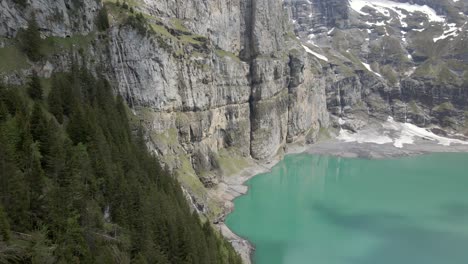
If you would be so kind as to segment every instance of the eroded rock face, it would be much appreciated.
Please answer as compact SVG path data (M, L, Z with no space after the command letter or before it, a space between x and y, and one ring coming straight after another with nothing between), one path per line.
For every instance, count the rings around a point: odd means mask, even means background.
M64 37L76 34L87 34L95 29L95 21L97 12L101 8L101 4L96 0L79 1L67 0L39 0L25 1L25 6L17 3L22 1L1 0L0 5L0 36L5 37L12 37L16 35L19 29L27 27L27 20L34 16L39 25L40 29L44 35Z
M289 23L281 2L265 0L226 4L224 0L202 5L194 1L186 1L179 7L161 5L156 1L152 1L145 7L153 13L182 18L186 26L206 38L200 49L178 43L171 43L169 49L162 47L153 38L140 35L129 27L114 27L111 32L112 36L110 46L113 78L121 93L126 95L130 103L138 107L145 106L154 119L148 122L149 132L159 135L154 139L155 150L164 157L169 154L177 156L187 155L196 171L204 174L213 181L212 173L217 170L216 155L220 149L233 149L242 156L263 159L278 154L286 143L305 137L311 130L318 131L321 126L326 127L328 123L328 116L325 105L324 83L318 75L312 73L311 67L322 67L310 64L303 53L296 50L303 50L295 39L288 37ZM168 147L158 142L157 137L171 130L177 146ZM197 18L209 16L215 20L205 23ZM174 57L173 50L182 49L184 54ZM176 11L189 9L186 5L199 6L191 11ZM170 167L179 167L176 157ZM297 55L290 55L293 49Z
M34 13L44 38L58 37L62 40L70 36L71 47L47 55L38 63L24 62L30 66L3 74L3 79L9 82L22 83L33 68L43 77L49 77L54 72L66 71L73 59L105 75L119 94L123 95L134 113L132 120L146 128L149 146L170 169L179 172L181 181L196 202L207 205L210 199L204 188L213 188L222 180L221 175L243 167L242 161L251 158L263 160L282 153L285 143L300 142L314 143L321 131L329 126L329 112L335 121L340 117L355 121L344 124L349 130L358 130L371 118L386 119L389 115L400 121L409 121L419 125L436 124L460 130L466 120L468 100L465 36L467 27L463 0L456 3L420 0L413 3L426 4L447 18L444 23L435 23L418 13L410 14L402 21L394 10L385 15L369 7L360 13L352 9L348 0L231 0L188 0L184 1L146 0L131 1L131 10L106 2L111 24L109 29L99 32L95 22L103 3L93 0L30 1L23 7L10 0L2 0L0 4L0 47L9 46L19 30L25 26ZM461 29L458 35L437 41L432 40L446 33L451 22ZM129 23L130 19L141 12L145 15L145 24Z
M327 107L333 115L352 120L358 116L366 119L370 116L385 120L389 115L402 122L410 122L423 126L432 124L464 132L466 128L468 97L467 91L468 61L466 43L468 19L465 13L466 5L463 1L399 0L390 5L386 2L382 5L376 0L373 5L363 5L361 0L308 1L298 0L285 1L285 6L289 11L296 33L307 46L315 52L329 58L330 66L327 79ZM436 111L449 105L450 111ZM408 8L409 5L420 5L416 8ZM361 5L362 9L354 10Z
M1 1L0 47L12 45L19 30L26 27L34 12L44 41L54 51L46 54L40 62L24 62L30 66L1 74L4 81L14 83L24 83L33 69L47 79L55 72L68 71L72 61L86 65L98 74L104 74L118 93L124 97L131 108L133 122L145 128L149 147L169 169L177 173L181 182L194 204L203 205L196 209L214 219L226 205L206 189L215 189L225 175L236 173L249 164L251 159L263 160L282 154L285 144L295 142L315 143L320 130L328 127L329 117L326 105L326 78L322 75L324 66L313 56L306 53L294 34L282 0L252 0L246 1L196 0L180 1L146 0L136 1L128 9L106 2L111 28L100 32L96 23L103 4L96 0L73 1L33 1L22 7L11 0ZM144 25L129 20L140 12L146 15Z
M466 40L468 27L466 16L468 1L397 0L406 3L426 4L445 17L444 23L431 22L419 13L407 14L403 22L394 10L383 14L373 8L367 8L361 12L352 9L347 0L135 0L130 2L131 10L106 1L111 26L105 31L99 31L95 23L103 4L98 0L30 0L23 6L12 0L0 0L0 49L11 47L19 30L27 26L27 20L35 16L42 36L52 43L67 40L64 48L45 55L44 59L36 63L25 60L22 67L0 74L4 82L24 83L33 69L47 79L54 72L68 71L72 60L86 65L97 74L104 74L119 94L123 95L132 111L131 121L146 128L148 145L168 168L176 172L190 199L200 212L212 216L220 213L219 208L225 206L206 189L213 190L223 180L222 175L236 173L252 158L262 160L281 154L286 143L299 142L313 143L330 124L354 131L364 126L370 118L385 120L389 116L423 126L433 124L468 132L468 77ZM144 14L145 24L129 20L140 12ZM459 29L457 34L437 41L433 40L450 33L450 27ZM346 123L339 122L340 118L347 119Z

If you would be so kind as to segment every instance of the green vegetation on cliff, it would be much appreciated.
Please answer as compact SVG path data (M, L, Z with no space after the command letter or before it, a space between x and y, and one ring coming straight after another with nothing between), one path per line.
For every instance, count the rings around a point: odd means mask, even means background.
M229 243L213 230L209 222L202 223L196 213L192 213L179 184L170 173L160 167L157 159L147 151L142 134L129 124L125 103L122 97L115 98L107 81L73 65L71 72L52 75L50 91L45 97L39 78L33 76L27 87L1 85L0 93L0 263L229 263L242 263Z

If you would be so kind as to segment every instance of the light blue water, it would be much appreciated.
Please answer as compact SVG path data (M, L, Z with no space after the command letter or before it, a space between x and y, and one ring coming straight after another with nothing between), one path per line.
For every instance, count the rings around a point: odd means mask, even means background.
M236 233L252 242L256 248L253 258L255 264L299 264L306 263L329 264L468 264L468 154L436 154L414 157L384 160L347 159L333 157L301 154L288 156L269 173L258 175L249 181L249 194L235 199L235 211L228 216L226 223Z

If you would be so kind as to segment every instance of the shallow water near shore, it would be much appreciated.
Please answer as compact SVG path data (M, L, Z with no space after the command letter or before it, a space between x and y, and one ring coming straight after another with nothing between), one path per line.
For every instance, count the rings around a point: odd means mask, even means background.
M305 154L289 155L268 173L258 175L247 182L249 193L235 200L235 210L226 218L226 223L233 231L251 242L256 248L253 258L254 264L299 264L303 263L352 264L413 264L417 263L434 264L468 264L468 153L443 153L410 157L378 160L354 159Z

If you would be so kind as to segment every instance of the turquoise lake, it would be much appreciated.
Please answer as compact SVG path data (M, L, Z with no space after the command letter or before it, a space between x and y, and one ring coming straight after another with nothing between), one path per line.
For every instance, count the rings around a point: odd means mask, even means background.
M254 264L464 264L468 264L468 154L437 154L382 160L350 159L334 157L302 154L288 156L268 173L258 175L247 182L249 193L235 200L235 210L226 219L227 225L236 233L251 242L256 248L253 257Z

